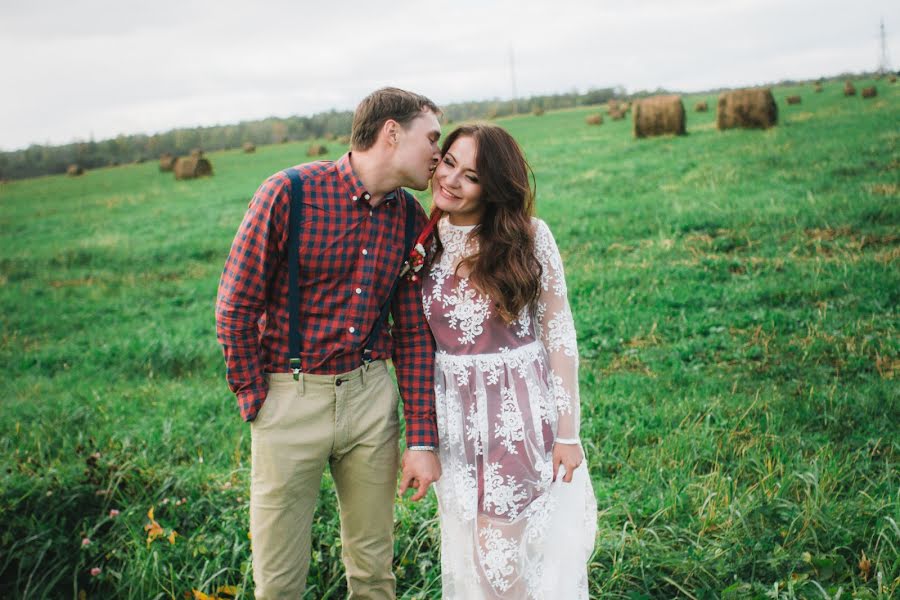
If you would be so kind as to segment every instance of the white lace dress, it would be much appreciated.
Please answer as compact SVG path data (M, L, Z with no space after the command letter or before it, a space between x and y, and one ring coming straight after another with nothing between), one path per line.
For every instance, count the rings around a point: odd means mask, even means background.
M478 248L469 235L473 227L454 226L444 217L438 225L445 252L423 280L423 304L438 347L435 381L442 476L436 485L442 534L442 582L444 599L473 600L498 598L564 600L588 598L587 562L592 552L596 530L596 503L586 463L575 470L572 483L552 482L552 446L555 438L578 438L579 432L578 358L574 325L568 302L562 263L554 238L544 222L534 218L537 255L543 268L540 298L511 324L506 324L493 307L490 298L472 288L467 278L453 274L458 261Z

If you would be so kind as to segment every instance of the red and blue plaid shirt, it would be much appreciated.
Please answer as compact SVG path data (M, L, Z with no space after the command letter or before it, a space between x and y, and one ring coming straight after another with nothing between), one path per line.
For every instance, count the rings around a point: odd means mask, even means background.
M313 374L340 374L362 365L362 352L402 264L407 201L392 193L375 209L367 202L369 195L351 168L349 152L335 162L321 161L298 166L303 186L300 240L300 323L302 371ZM257 191L234 239L219 286L216 310L217 337L224 350L229 385L236 395L243 419L253 421L267 394L266 372L289 372L288 323L288 270L285 263L290 202L290 179L280 171L265 181ZM435 345L422 311L421 282L402 278L391 306L392 328L384 327L373 344L372 359L393 358L403 402L408 446L438 446L433 385ZM417 201L417 232L423 228L428 218Z

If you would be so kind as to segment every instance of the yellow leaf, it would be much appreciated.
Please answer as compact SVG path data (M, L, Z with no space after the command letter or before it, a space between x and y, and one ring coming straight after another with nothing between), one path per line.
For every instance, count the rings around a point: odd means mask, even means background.
M168 537L170 544L174 545L175 541L175 537L178 535L176 531L172 530Z
M213 596L209 596L198 590L194 589L192 590L193 594L194 600L217 600Z
M226 595L232 597L236 597L238 593L238 586L220 586L217 591L217 595Z

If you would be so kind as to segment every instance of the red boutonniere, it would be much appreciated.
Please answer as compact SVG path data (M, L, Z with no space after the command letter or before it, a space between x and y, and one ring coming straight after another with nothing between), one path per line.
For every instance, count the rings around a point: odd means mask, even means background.
M420 271L425 262L426 251L425 248L425 243L431 235L436 224L442 215L440 210L434 209L430 218L426 226L416 241L400 273L400 277L405 277L411 281L418 281L417 273Z

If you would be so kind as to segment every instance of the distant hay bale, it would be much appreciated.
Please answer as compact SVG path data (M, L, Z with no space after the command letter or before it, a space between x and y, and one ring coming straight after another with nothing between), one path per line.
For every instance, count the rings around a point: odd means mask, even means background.
M84 169L80 165L74 164L70 164L67 168L66 174L69 176L78 176L83 175Z
M159 163L159 170L162 172L172 172L176 158L169 153L164 153L160 156Z
M777 108L771 90L767 88L745 89L722 93L719 97L717 109L717 129L722 130L734 128L754 128L767 129L777 124Z
M680 95L664 95L646 98L634 102L632 110L633 132L634 137L639 138L669 134L682 135L686 132L685 110Z
M585 119L586 125L600 125L604 122L601 114L597 113L598 114L594 114L588 115Z
M626 116L626 112L618 108L608 111L608 116L613 120L623 120Z
M889 82L892 83L896 83L897 79L896 75L891 75L889 78Z
M696 103L695 102L694 108L695 112L707 112L708 110L708 103L705 101L700 101Z
M176 159L173 169L176 180L190 179L205 176L212 176L213 172L211 164L208 159L201 157L180 157Z
M256 151L256 147L253 143L248 141L243 144L242 148L244 153L253 153Z
M823 87L822 84L817 82L817 83L814 84L814 92L816 93L820 93L823 91Z
M861 95L863 99L873 98L877 96L877 89L874 85L869 87L862 88Z
M327 154L328 150L324 145L313 143L308 148L306 155L311 157L315 157L320 156Z
M195 148L191 150L190 155L193 158L202 158L204 154L203 150L199 148Z
M531 111L534 116L540 116L544 115L545 111L543 107L539 106L534 106Z
M848 80L849 81L845 81L844 88L843 92L845 97L854 96L856 95L856 89L852 82Z
M801 102L801 97L798 95L790 95L792 96L787 96L786 99L787 104L791 105L800 104Z

